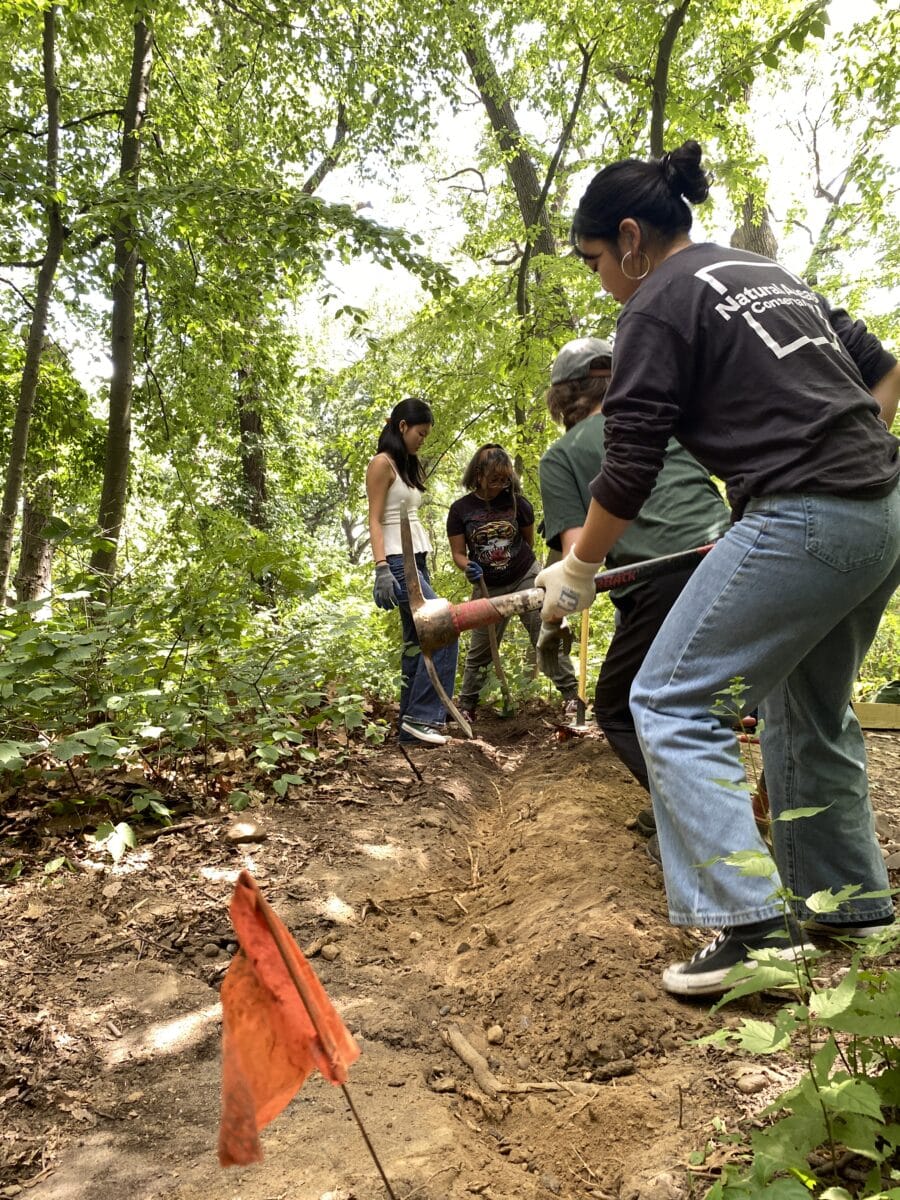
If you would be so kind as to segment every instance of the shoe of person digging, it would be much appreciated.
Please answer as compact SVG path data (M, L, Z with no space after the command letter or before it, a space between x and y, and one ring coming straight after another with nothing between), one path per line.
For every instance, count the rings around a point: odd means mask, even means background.
M646 837L652 836L656 831L656 826L655 817L652 809L645 808L640 810L635 818L636 824L635 829L641 834Z
M809 933L815 936L834 939L851 938L862 938L874 936L893 930L896 923L895 917L891 915L882 919L863 920L856 923L839 923L809 920L804 923L804 929Z
M471 725L476 721L476 710L474 707L466 706L460 706L459 711L462 717Z
M414 721L407 718L402 721L400 727L402 741L416 740L434 746L445 744L449 739L435 727L426 723ZM402 737L404 733L408 737Z
M578 702L577 698L571 698L565 701L563 712L565 719L568 720L576 719L578 714Z
M791 917L786 924L782 917L723 929L711 942L696 953L689 961L672 964L662 972L662 986L670 993L685 996L723 995L734 985L722 983L732 968L741 963L752 970L756 965L755 952L773 951L778 958L797 963L808 954L816 954L815 946L804 940L799 927Z

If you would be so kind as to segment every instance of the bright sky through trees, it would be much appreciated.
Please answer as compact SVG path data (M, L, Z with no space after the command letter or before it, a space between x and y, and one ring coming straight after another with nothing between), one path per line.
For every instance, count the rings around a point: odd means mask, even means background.
M809 122L826 111L836 56L832 38L875 14L875 0L834 0L828 9L829 27L826 44L810 43L805 71L770 74L754 87L747 125L764 160L762 171L779 246L779 257L792 271L803 272L815 233L826 219L828 200L815 194L814 153L820 155L822 184L833 184L847 167L847 138L833 130L819 130L814 152ZM479 140L484 137L484 116L474 104L463 112L451 113L445 106L437 122L433 148L424 171L420 165L402 167L389 177L369 172L363 177L354 169L338 169L324 182L323 194L336 201L367 205L366 214L383 224L398 225L422 237L428 252L451 265L457 276L465 278L478 267L457 251L466 230L457 201L460 190L480 186L472 168L477 162ZM329 312L342 303L370 309L369 327L382 332L399 328L423 300L422 290L410 274L377 266L363 255L348 264L334 262L328 267L328 280L339 301L328 309L315 297L306 298L296 313L296 326L308 341L312 360L322 354L332 368L355 361L364 350L344 321L330 321ZM721 195L714 195L714 204L696 211L694 237L728 241L734 218ZM875 285L870 293L875 310L886 313L899 306L900 290L889 282L883 289ZM847 267L869 274L877 271L870 246L854 246ZM573 174L569 190L570 209L603 158ZM540 140L552 142L553 135L534 114L520 114L520 124ZM894 130L887 155L900 162L900 131ZM498 168L485 174L489 188L503 187L502 171ZM798 205L803 206L805 219L798 224L790 218ZM896 194L894 210L900 222L900 194Z

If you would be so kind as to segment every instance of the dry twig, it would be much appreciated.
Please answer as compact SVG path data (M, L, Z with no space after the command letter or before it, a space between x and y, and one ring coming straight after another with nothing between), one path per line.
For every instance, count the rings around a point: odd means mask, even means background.
M476 1082L483 1092L489 1097L496 1098L499 1093L509 1090L492 1074L485 1058L475 1049L457 1026L450 1024L445 1032L444 1037L451 1048L464 1063L471 1069Z

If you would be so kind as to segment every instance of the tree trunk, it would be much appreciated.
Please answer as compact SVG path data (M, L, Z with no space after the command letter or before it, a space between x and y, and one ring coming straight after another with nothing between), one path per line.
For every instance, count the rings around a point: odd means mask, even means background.
M652 89L651 105L650 150L652 156L661 157L665 149L665 119L668 94L668 84L672 53L679 32L686 18L690 0L684 0L670 13L666 21L658 47Z
M537 254L556 254L556 243L545 207L541 202L541 187L534 162L526 146L509 100L502 95L502 85L483 38L470 27L466 32L462 51L470 69L481 99L501 149L507 157L507 171L515 193L522 220L526 229L538 228L533 244Z
M349 561L354 565L359 565L362 555L368 544L368 536L365 530L349 512L344 512L341 516L340 521L347 545Z
M572 107L542 184L539 180L537 166L521 133L511 102L503 93L503 87L483 36L472 22L458 33L462 51L471 72L498 144L505 157L507 173L513 188L524 229L524 249L519 262L516 280L516 309L522 329L518 358L526 358L525 344L535 335L535 329L525 327L531 309L528 287L533 254L556 256L557 245L549 215L548 197L567 149L586 90L591 64L598 41L582 47L582 68ZM526 399L517 397L513 402L513 415L517 431L515 465L519 471L522 467L521 442L527 419ZM575 323L562 288L557 292L560 305L573 329ZM540 319L545 322L548 314L543 312Z
M90 565L98 574L111 575L115 570L118 541L124 517L130 464L131 410L134 360L135 290L139 233L134 212L126 212L113 229L114 253L114 275L112 287L111 350L112 371L109 395L109 415L103 485L97 524L110 545L96 549ZM129 89L124 111L124 125L119 177L126 194L136 195L140 174L141 132L146 110L152 54L152 38L144 21L140 18L134 26L133 56Z
M55 275L63 247L64 233L58 200L59 102L55 63L56 11L52 6L44 12L43 35L43 71L48 119L45 205L48 229L46 251L38 274L36 296L27 341L25 359L12 435L2 503L0 507L0 603L6 603L7 587L12 556L15 523L22 489L30 428L46 332L49 306Z
M261 398L250 367L241 367L238 372L237 404L240 438L240 448L244 506L247 519L254 528L265 531L270 528L267 510L268 493L264 435L261 407Z
M537 217L547 221L547 203L549 194L567 150L586 91L593 57L599 42L595 41L589 45L581 46L582 60L579 81L569 115L547 170L543 186L537 202ZM537 245L528 234L526 243L519 266L516 293L517 312L522 321L529 314L530 308L527 286L531 257ZM568 305L563 292L559 289L558 294L564 310L568 312ZM574 316L569 313L569 323L575 328ZM518 463L516 469L520 470Z
M19 561L14 582L18 602L40 599L50 594L50 590L53 543L43 536L43 530L52 516L53 486L45 480L30 497L27 492L23 498L22 526Z
M753 252L769 258L776 258L778 249L777 242L769 220L768 209L764 202L755 200L752 195L748 195L744 201L742 212L742 223L735 228L730 241L733 247Z
M265 532L272 527L268 514L268 481L263 419L263 401L251 363L260 335L255 332L248 334L243 365L237 371L237 383L235 391L240 443L242 513L252 527ZM340 101L337 111L335 131L331 146L304 182L301 189L304 194L312 196L339 162L341 152L348 139L349 127L344 105ZM260 321L243 317L243 325L259 328ZM272 581L268 576L262 584L270 591ZM233 148L237 149L238 137L235 128Z
M817 194L828 201L829 208L813 247L803 273L803 278L813 287L818 286L820 272L834 253L836 247L832 239L845 192L865 161L865 156L858 152L853 155L836 192L829 191L817 180Z
M775 259L778 251L777 241L769 219L769 211L764 195L758 199L751 193L746 195L739 216L740 223L735 227L729 243L734 247ZM745 86L743 94L744 102L749 106L751 95L751 87Z

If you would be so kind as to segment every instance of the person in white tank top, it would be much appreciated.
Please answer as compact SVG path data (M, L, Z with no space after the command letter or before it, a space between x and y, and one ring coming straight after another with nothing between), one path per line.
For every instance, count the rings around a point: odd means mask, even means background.
M414 550L424 597L434 598L427 567L427 555L433 547L418 514L425 488L425 473L417 455L433 426L432 408L419 398L407 398L395 406L379 437L378 451L368 464L366 479L370 541L375 565L373 597L377 606L385 610L400 608L402 635L399 740L433 746L445 744L449 738L442 732L448 714L431 683L422 660L406 589L400 532L400 517L405 508L409 516ZM440 680L449 696L453 691L456 671L457 645L435 652L433 659Z

